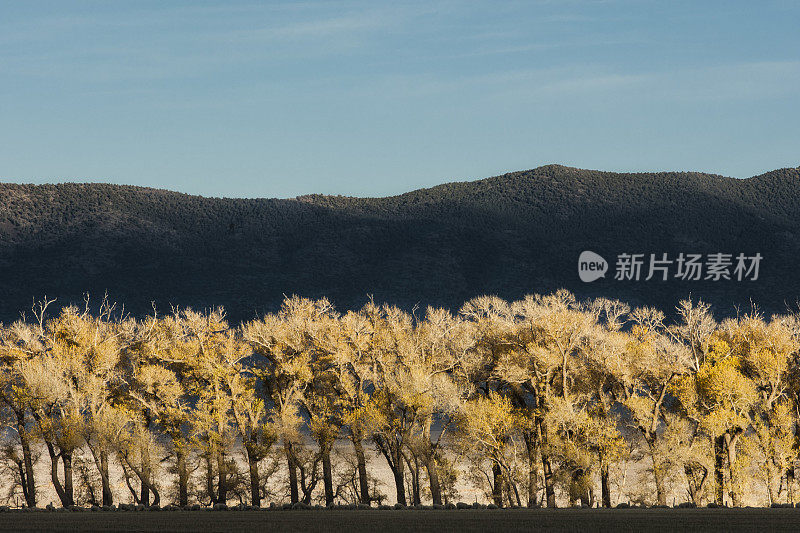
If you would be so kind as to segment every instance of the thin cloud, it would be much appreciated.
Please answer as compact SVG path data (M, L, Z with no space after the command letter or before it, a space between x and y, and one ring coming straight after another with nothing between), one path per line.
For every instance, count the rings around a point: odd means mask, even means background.
M345 16L339 16L305 22L266 28L244 32L237 32L233 35L240 37L248 37L259 39L312 38L316 40L338 34L351 34L358 31L370 30L374 31L387 25L387 18L375 13L367 13ZM229 34L224 38L230 38Z
M793 93L800 84L800 61L767 61L689 68L666 71L612 72L595 65L574 65L551 68L527 69L494 72L477 75L446 78L433 75L421 76L388 76L373 86L372 90L385 91L392 88L408 96L419 96L468 91L481 93L493 99L507 99L511 101L529 100L533 98L559 98L615 92L633 92L663 99L696 101L765 98L778 97Z

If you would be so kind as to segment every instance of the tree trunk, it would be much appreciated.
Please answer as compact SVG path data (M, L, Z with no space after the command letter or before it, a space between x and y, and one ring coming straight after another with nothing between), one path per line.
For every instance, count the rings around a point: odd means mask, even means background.
M258 467L258 462L251 452L250 448L246 446L247 457L249 468L251 500L251 505L259 507L261 499L260 494L260 477Z
M362 440L360 434L356 432L352 434L351 439L353 443L357 466L359 482L360 498L360 502L363 504L370 505L371 501L369 493L365 454L364 452Z
M219 452L216 455L217 460L218 480L218 503L227 504L227 493L228 489L227 484L227 466L225 462L225 458L223 453Z
M324 491L326 506L329 507L333 505L334 501L334 497L332 477L331 454L331 450L329 445L323 444L321 448Z
M433 505L442 505L442 494L440 482L438 474L438 469L436 463L435 458L433 453L429 453L426 458L426 462L425 466L429 481Z
M664 473L657 455L656 444L655 445L656 436L652 433L645 433L645 440L648 446L648 450L650 455L653 469L653 476L656 489L657 505L666 505L666 490L665 486Z
M590 506L592 501L592 497L591 495L593 490L589 483L589 474L585 471L581 473L580 480L582 491L581 489L580 496L580 502L581 506Z
M521 500L518 489L516 483L512 481L509 474L509 482L506 484L510 486L510 492L512 492L516 500L516 506L521 507L522 505ZM513 507L513 503L510 505ZM510 500L510 495L509 498Z
M102 447L102 443L91 441L87 436L86 443L91 453L101 481L102 493L102 505L113 505L113 497L110 486L109 475L108 455L106 450ZM91 482L87 487L90 492L91 500L93 504L97 504Z
M148 484L150 491L153 495L153 500L152 505L156 507L160 505L160 495L157 489L152 485L148 482Z
M292 444L288 440L284 439L284 450L286 455L289 478L291 504L298 503L299 501L299 495L297 471L292 448Z
M776 503L776 496L773 477L774 473L769 461L768 459L766 469L766 483L768 499L768 503L770 506L774 503Z
M64 473L64 485L65 507L70 507L74 506L73 483L72 454L62 451L61 455Z
M549 508L556 508L557 505L555 497L554 478L549 458L546 454L542 453L542 460L545 486L546 506Z
M429 414L425 419L423 427L423 440L424 444L423 455L424 466L427 473L431 492L432 502L435 505L440 505L442 502L441 487L435 457L435 450L431 435L431 428L433 424L433 415Z
M404 466L402 454L399 452L395 454L393 472L396 488L397 502L403 506L407 505L405 490L405 485Z
M51 463L51 481L63 507L71 507L67 499L66 494L58 476L58 466L60 458L55 452L53 444L48 441L45 441Z
M577 480L579 476L575 470L571 475L570 483L569 488L569 506L573 507L576 505L578 497L578 484Z
M179 505L183 507L188 505L188 481L189 477L188 472L186 454L183 448L179 445L176 449L176 466L178 477L178 491Z
M722 436L714 438L714 470L715 492L715 503L718 505L724 505L724 484L725 440L725 436Z
M415 455L413 458L413 464L409 463L409 467L411 471L412 476L412 505L416 506L421 504L420 481L420 467L418 458Z
M736 464L737 448L738 438L739 434L732 434L729 432L724 435L725 441L725 446L727 454L727 458L730 475L730 487L729 494L733 507L741 507L741 488L739 476L739 470Z
M611 505L610 484L609 467L608 463L601 463L601 488L602 506L610 509Z
M545 424L542 418L538 418L536 422L538 439L541 444L541 458L542 462L545 487L546 506L549 508L557 508L555 494L554 483L555 481L549 457L545 450L547 446L547 434Z
M23 493L23 495L27 503L28 494L27 491L26 474L24 468L23 462L20 460L14 460L14 463L17 468L17 473L19 476L20 483Z
M142 466L141 476L139 474L140 480L140 501L142 505L146 506L150 506L150 489L148 480L150 479L151 471L148 463L145 461Z
M699 499L699 490L697 486L696 479L696 475L693 468L688 464L684 464L684 471L687 483L687 487L689 495L691 502L698 506L702 505Z
M535 434L531 431L526 431L524 434L528 464L527 502L528 508L537 507L537 491L538 493L537 482L538 474L536 464L538 451L537 447Z
M133 499L133 504L139 504L139 498L137 493L135 489L131 483L131 477L126 466L127 462L123 459L121 465L123 470L123 474L126 486L130 492Z
M204 461L206 466L205 473L206 491L209 497L211 505L217 504L217 496L216 491L214 487L213 468L213 464L211 454L210 452L204 454Z
M30 508L36 507L36 490L31 449L28 435L25 427L24 414L18 425L18 430L23 456L23 468L21 472L24 472L23 483L23 492L26 502L26 506Z
M503 479L502 470L499 464L495 461L492 466L493 479L492 492L492 497L494 504L498 507L503 507Z
M416 456L413 456L413 461L403 453L402 458L405 461L411 475L411 486L412 500L411 505L421 505L420 488L420 479L419 481L420 469L419 462Z
M153 494L153 499L152 506L159 506L160 502L160 494L155 485L151 483L152 472L148 462L144 464L141 469L136 468L134 464L126 458L123 459L134 472L139 479L140 483L140 492L142 497L140 497L140 504L147 506L150 506L150 494ZM142 499L143 496L147 496L147 500Z
M108 454L105 450L101 450L100 454L100 470L102 489L102 502L103 506L109 506L113 505L113 494L110 487Z

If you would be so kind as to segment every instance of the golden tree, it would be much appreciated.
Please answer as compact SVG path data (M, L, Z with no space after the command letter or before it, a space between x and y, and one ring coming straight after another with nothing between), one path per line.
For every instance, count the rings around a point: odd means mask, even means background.
M42 343L43 331L43 323L30 325L22 321L18 321L6 328L0 326L0 399L3 405L3 418L6 424L14 430L22 455L18 457L15 450L10 450L13 455L18 471L20 485L27 507L35 507L37 500L34 464L32 448L35 444L36 436L31 427L31 412L35 404L22 374L20 365L25 361L42 353L45 349ZM44 301L41 305L39 316L43 318L43 313L48 302Z
M765 322L760 315L754 313L739 320L726 322L722 337L733 347L732 354L740 359L743 374L754 384L758 397L752 406L750 417L750 424L753 430L752 439L761 456L760 464L767 490L768 504L777 502L777 486L793 464L797 454L794 444L793 415L795 408L792 397L788 395L791 363L796 357L800 344L794 336L789 323L780 317L773 317L771 321ZM786 493L791 500L791 489Z
M119 341L120 335L118 324L109 319L113 308L104 301L97 316L90 315L87 299L86 309L81 310L73 306L62 309L61 315L43 322L38 343L44 350L20 364L20 372L34 400L33 414L51 459L51 480L64 507L74 506L74 495L72 465L74 452L84 443L89 447L101 478L104 505L110 505L113 499L109 478L109 455L113 438L108 429L120 391L119 366L122 348ZM63 466L63 483L58 477L57 468L59 458Z
M724 471L727 466L730 481L729 495L733 506L741 506L742 480L740 474L741 466L737 461L737 445L749 426L750 412L758 398L756 386L743 372L742 358L732 350L731 346L720 334L715 334L703 356L698 370L676 381L674 390L687 416L698 423L701 430L714 440L714 466L715 502L721 506L724 502Z
M367 389L371 384L369 380L372 372L371 356L372 324L362 313L350 311L340 318L337 345L333 351L332 371L336 373L336 393L339 395L342 427L346 429L353 448L358 479L358 496L361 504L369 505L372 501L369 489L366 456L364 448L364 441L372 432L372 420L369 415L370 411L368 408L370 396Z
M555 450L550 441L550 431L547 425L547 414L555 398L559 398L564 402L571 403L576 399L570 389L582 364L580 355L595 325L596 317L584 309L571 293L562 289L550 295L528 297L512 304L513 313L519 317L519 324L516 335L516 353L523 358L521 362L505 364L508 374L522 376L527 371L528 377L525 382L535 399L534 423L537 431L544 474L546 503L548 507L556 507L553 471L551 456Z
M656 492L656 504L666 506L667 490L666 480L678 456L667 444L668 422L676 420L668 415L667 403L670 398L669 394L674 383L689 372L693 358L692 353L684 344L675 342L665 326L663 312L650 308L637 308L631 313L632 326L622 364L617 371L620 397L635 427L643 438L652 466L652 471Z
M188 463L191 452L189 435L193 432L194 410L191 399L191 370L192 356L198 347L179 311L161 318L154 315L138 323L135 329L127 331L130 336L126 352L128 389L127 394L129 409L138 411L143 419L152 421L154 427L167 436L175 457L175 471L177 475L177 502L181 507L189 504L189 472Z
M491 481L492 498L495 505L502 508L504 488L511 487L515 494L516 503L521 501L515 485L508 483L512 475L512 466L508 458L509 449L514 446L514 438L523 422L510 399L491 390L487 395L480 395L464 403L458 414L458 441L463 455L480 464L488 458L492 465L494 475Z
M303 500L307 503L318 480L317 465L322 456L312 459L309 465L301 461L302 437L300 429L303 423L301 412L307 388L314 378L312 369L317 347L313 341L322 325L322 318L335 316L333 308L327 300L314 301L295 296L285 299L279 312L248 323L242 327L243 337L258 357L254 360L253 373L261 382L264 398L270 410L271 423L282 442L287 463L291 503L300 502L300 489L304 490Z
M370 348L371 370L369 380L374 389L365 408L365 414L368 419L374 442L392 472L395 484L397 503L407 505L405 479L406 456L404 456L419 410L427 399L418 395L412 384L417 377L412 366L407 364L418 349L413 333L412 316L395 307L385 306L380 307L370 303L362 311L370 323L372 331L372 340ZM418 483L414 483L414 504L419 499Z

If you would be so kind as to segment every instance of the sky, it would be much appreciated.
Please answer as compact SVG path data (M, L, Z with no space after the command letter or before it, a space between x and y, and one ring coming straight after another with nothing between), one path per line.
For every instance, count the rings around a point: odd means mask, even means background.
M611 171L702 171L743 178L800 162L800 1L631 0L427 1L260 2L226 1L74 1L0 0L0 180L25 183L106 182L156 187L209 196L246 197L289 197L311 193L383 196L452 181L472 180L553 163Z

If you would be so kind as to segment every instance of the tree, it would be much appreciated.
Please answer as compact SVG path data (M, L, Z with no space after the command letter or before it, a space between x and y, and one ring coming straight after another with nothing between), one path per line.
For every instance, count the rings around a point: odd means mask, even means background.
M309 471L301 460L300 448L302 444L300 429L303 422L300 412L306 389L313 378L312 368L315 351L313 340L320 317L334 315L334 309L326 299L315 301L294 296L285 300L279 312L245 324L242 329L244 338L254 352L260 357L254 361L252 371L262 384L264 399L270 409L272 426L283 443L289 477L290 498L292 503L300 502L300 489L302 484L305 500L310 501L311 493L317 482L317 461L312 459Z
M619 394L635 427L643 438L652 466L653 479L656 490L656 501L658 505L666 505L667 490L666 479L674 463L675 450L666 445L668 422L676 419L668 417L668 403L673 385L690 371L692 353L686 346L673 340L664 324L664 314L652 308L636 308L631 315L633 326L630 332L630 339L623 363L618 374Z
M416 454L421 456L429 482L432 501L434 505L442 504L442 484L440 478L439 465L444 459L440 452L444 438L457 414L462 401L470 392L471 387L464 382L465 372L463 366L466 355L474 346L473 340L469 335L469 327L462 318L451 315L449 311L442 309L427 308L425 319L417 329L421 347L414 362L418 370L419 378L416 383L419 388L419 394L428 398L417 414L420 432L413 442L418 443L413 448ZM438 423L438 434L434 437L432 428L435 419Z
M481 462L488 458L492 465L493 478L491 483L493 500L495 505L503 508L503 489L512 474L512 467L507 458L509 448L513 446L514 437L519 428L520 420L513 405L509 399L491 390L486 396L480 395L466 402L462 406L458 416L459 442L464 453L474 461ZM519 503L519 494L515 496Z
M120 355L119 335L115 324L108 319L113 308L104 301L98 316L94 317L89 313L88 298L86 308L82 311L75 307L64 308L58 317L46 321L40 320L41 328L36 343L41 349L35 356L20 363L20 373L34 400L32 412L51 459L51 479L64 508L74 505L73 472L72 468L73 454L83 442L87 444L95 460L103 486L103 502L108 505L112 500L108 470L109 436L106 432L106 421L113 407ZM58 478L57 469L59 458L63 466L63 482Z
M226 503L236 475L236 466L231 457L237 428L243 444L251 473L251 499L257 506L260 502L257 464L263 454L259 444L269 432L262 433L259 427L264 409L257 403L247 408L242 403L254 398L255 392L248 394L247 387L253 382L243 375L243 362L250 354L249 347L240 339L237 331L230 328L225 320L224 310L218 309L205 313L199 313L189 310L184 311L183 316L189 337L194 343L194 349L188 352L192 394L196 399L195 438L201 448L206 472L206 488L211 504ZM212 480L216 471L216 489Z
M136 324L136 328L129 331L127 358L128 404L133 411L138 411L142 419L152 421L153 427L167 436L175 457L175 469L177 476L177 502L181 507L189 504L189 472L188 463L191 452L190 439L195 419L191 395L191 371L192 355L198 348L180 312L176 312L161 318L153 315Z
M718 336L713 337L697 372L683 377L676 384L676 393L688 417L698 423L701 430L711 437L714 443L715 501L721 506L724 502L724 470L727 465L730 480L729 495L734 506L741 506L742 482L740 474L741 465L736 462L737 444L749 425L749 415L757 399L757 390L753 382L744 375L741 357L735 354L728 342Z
M765 317L755 311L716 323L707 304L684 301L678 305L679 321L670 325L662 312L601 298L580 303L566 290L508 303L490 295L469 300L457 314L429 307L422 316L370 300L361 310L338 314L326 299L287 298L278 312L231 328L222 309L195 312L189 309L139 320L121 316L104 300L97 313L73 306L46 317L47 299L35 309L34 319L0 327L0 416L8 431L2 452L10 496L22 494L28 507L37 505L34 465L40 448L49 456L51 482L64 508L79 503L110 504L116 499L110 474L118 463L133 502L158 505L163 498L162 463L174 465L177 503L188 505L191 488L201 485L197 499L209 505L234 499L260 506L280 461L289 480L285 489L292 503L383 502L367 460L368 442L391 470L398 504L442 503L453 497L461 469L497 506L556 505L562 497L571 504L597 504L595 484L599 477L602 506L612 506L612 472L641 457L648 472L631 497L664 505L671 490L684 480L688 499L699 506L710 494L718 504L793 501L800 415L800 320L794 315ZM335 447L339 438L347 438L353 448Z
M418 347L412 334L412 317L396 307L383 306L379 307L370 303L362 311L370 323L373 333L370 347L371 371L369 380L374 389L364 410L369 421L374 442L393 474L396 491L397 503L407 505L405 481L405 461L404 452L416 421L418 396L406 386L414 380L413 370L405 361L411 360ZM417 491L414 500L418 499Z
M333 359L333 370L337 376L337 391L340 401L342 427L346 429L353 447L358 479L358 498L361 504L370 505L373 499L370 494L364 441L372 432L372 422L368 408L370 395L367 390L371 373L370 350L373 332L371 323L363 314L350 311L339 320L339 333Z
M577 376L577 382L583 398L583 407L590 418L578 420L581 431L585 438L582 444L590 455L596 456L599 466L601 485L601 503L603 507L611 508L610 467L624 457L623 439L617 427L619 421L617 411L620 396L620 384L624 382L627 368L627 355L629 344L628 334L621 332L630 310L627 305L617 301L604 299L598 299L591 302L586 311L592 315L597 323L591 332L581 353L582 370Z
M30 423L34 399L26 385L20 366L23 362L43 352L44 348L41 342L43 327L41 323L34 327L19 320L7 328L0 327L0 400L3 406L2 416L8 426L13 428L22 454L21 459L14 453L14 461L17 467L20 485L27 507L36 507L37 499L32 445L34 444L35 436ZM42 311L47 307L45 302Z
M755 312L736 321L725 321L722 336L732 347L733 356L740 358L742 372L755 387L758 399L751 405L750 424L753 430L752 438L762 457L761 465L767 491L769 505L777 501L776 481L780 481L798 456L794 441L792 412L795 408L788 393L791 362L795 359L800 343L795 339L788 323L780 317L774 317L767 323Z
M527 370L529 376L525 382L535 401L535 422L544 472L547 507L556 507L553 471L551 456L553 449L550 445L547 423L547 414L555 397L567 402L573 402L573 396L569 388L574 380L571 367L580 363L579 355L593 328L595 317L585 312L569 291L561 290L553 294L542 296L530 296L512 304L513 313L518 316L520 324L516 336L516 352L528 360L515 368ZM510 375L523 375L515 371Z

